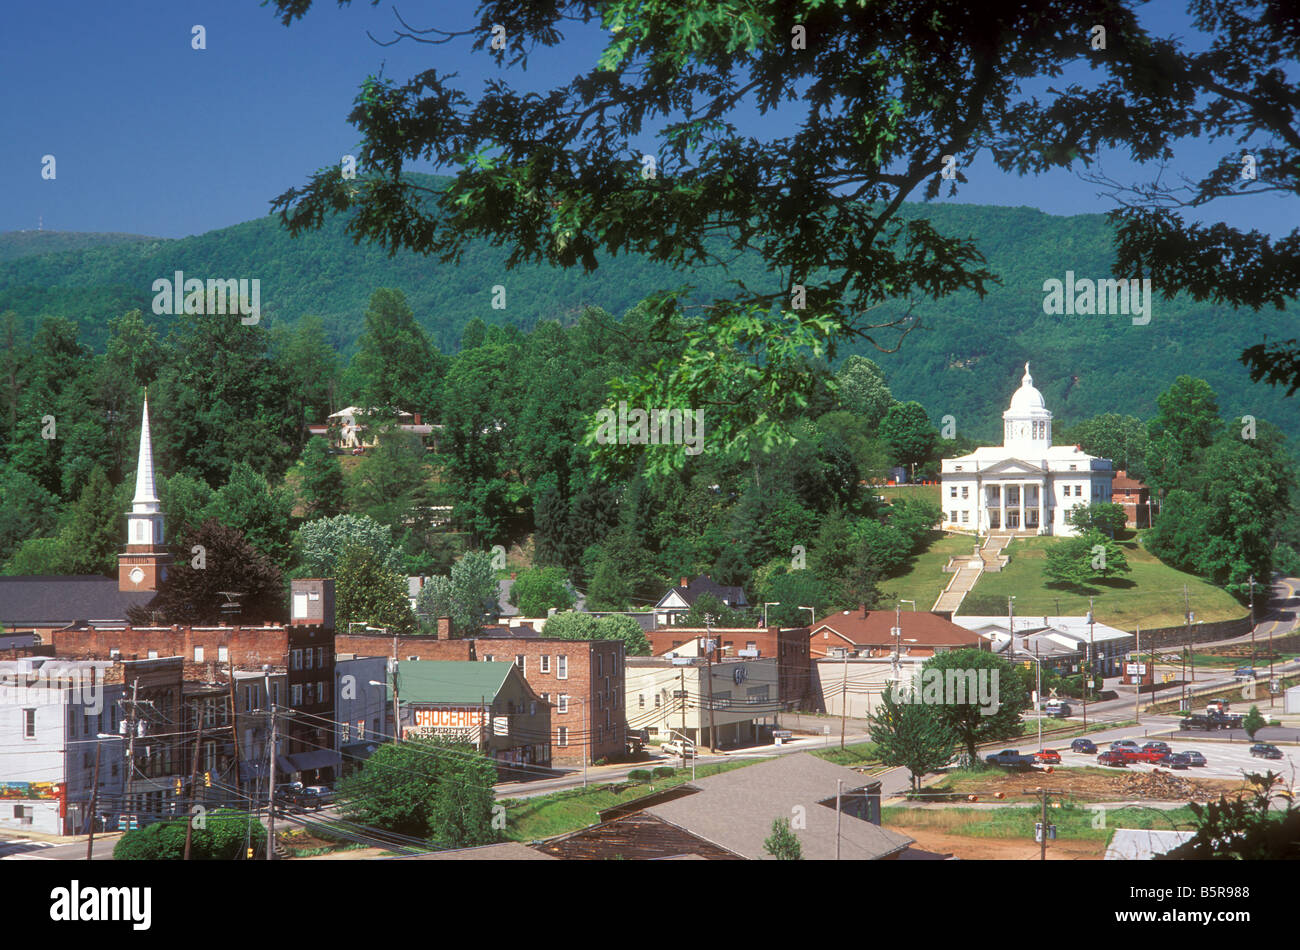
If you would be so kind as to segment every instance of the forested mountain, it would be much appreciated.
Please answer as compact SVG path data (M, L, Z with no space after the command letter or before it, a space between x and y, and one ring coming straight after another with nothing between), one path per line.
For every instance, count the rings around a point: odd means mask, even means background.
M937 204L910 206L907 214L927 216L940 232L973 236L1003 283L981 300L969 292L917 307L922 323L895 354L879 353L865 343L857 349L880 363L897 398L922 401L934 422L951 413L961 433L977 439L997 439L1003 410L1027 360L1061 427L1106 411L1150 417L1157 394L1179 373L1194 373L1215 387L1225 416L1248 414L1274 422L1291 436L1300 435L1300 417L1277 389L1251 383L1237 356L1250 343L1296 334L1291 314L1237 312L1228 308L1157 296L1150 324L1136 327L1129 316L1050 316L1043 313L1043 282L1072 270L1079 279L1110 277L1112 234L1103 215L1055 217L1027 208ZM402 251L391 257L382 248L354 245L338 218L304 237L290 238L272 217L178 240L138 239L128 235L69 235L33 240L34 231L0 235L0 312L13 309L30 329L41 315L63 315L79 323L83 342L102 351L109 318L138 307L164 332L172 318L151 316L152 281L181 269L187 277L259 277L264 323L295 323L304 313L322 316L328 339L345 355L353 351L370 293L378 287L400 288L431 341L446 353L456 350L465 324L473 318L530 330L542 319L571 323L587 304L620 314L656 289L691 284L704 296L725 295L736 277L758 288L772 281L752 256L733 262L729 271L713 268L679 272L632 255L606 261L593 274L530 265L506 272L504 249L478 244L455 266ZM506 309L491 309L491 287L506 287Z
M106 246L154 241L158 239L140 235L106 232L74 232L39 230L23 230L0 233L0 262L63 252L73 252Z

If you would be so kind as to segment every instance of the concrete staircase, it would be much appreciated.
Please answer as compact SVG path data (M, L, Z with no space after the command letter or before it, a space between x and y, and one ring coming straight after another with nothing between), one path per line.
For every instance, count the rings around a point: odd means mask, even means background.
M935 612L943 611L954 615L964 599L984 571L999 572L1009 563L1009 556L1003 552L1011 542L1014 535L1007 533L989 535L981 547L972 546L972 555L953 557L943 570L954 575L931 609Z

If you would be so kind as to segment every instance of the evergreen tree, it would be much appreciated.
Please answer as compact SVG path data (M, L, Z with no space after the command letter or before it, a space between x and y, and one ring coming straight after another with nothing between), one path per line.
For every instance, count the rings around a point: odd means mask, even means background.
M792 830L788 817L774 820L770 835L764 842L764 850L776 860L802 860L802 848L796 833Z
M300 489L306 511L309 519L332 517L341 513L343 507L344 485L342 470L337 458L330 453L326 440L319 438L308 439L300 458L299 468L300 478Z
M880 705L868 716L871 738L884 765L891 767L906 767L910 774L913 791L919 791L921 777L947 765L952 756L956 740L950 728L924 705L907 701L908 697L896 695L891 684L881 695Z

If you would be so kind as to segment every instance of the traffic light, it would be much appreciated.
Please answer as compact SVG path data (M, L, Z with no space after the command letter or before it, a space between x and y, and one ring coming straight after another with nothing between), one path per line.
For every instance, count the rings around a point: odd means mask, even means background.
M180 777L175 778L175 793L179 796L182 792L182 781Z
M205 787L211 787L211 771L204 771L204 783Z

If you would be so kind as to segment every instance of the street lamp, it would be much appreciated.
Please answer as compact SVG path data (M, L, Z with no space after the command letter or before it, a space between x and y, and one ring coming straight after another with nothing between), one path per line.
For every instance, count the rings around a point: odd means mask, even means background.
M810 611L811 625L815 625L816 621L815 616L815 608L811 606L804 606L800 605L797 609L802 610L806 609Z
M99 786L99 771L102 743L97 741L95 755L95 762L92 780L92 793L88 817L89 825L86 860L92 860ZM111 739L122 740L126 738L119 734L97 733L96 740L107 740Z
M767 627L767 606L779 606L781 602L764 602L763 607L763 625L766 630Z
M395 742L400 739L400 718L398 688L397 665L395 660L392 675L393 703L393 732L392 737ZM386 688L390 685L386 682L370 680L369 685Z

